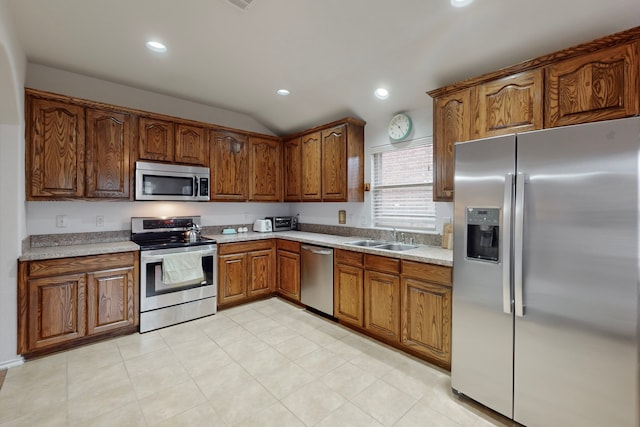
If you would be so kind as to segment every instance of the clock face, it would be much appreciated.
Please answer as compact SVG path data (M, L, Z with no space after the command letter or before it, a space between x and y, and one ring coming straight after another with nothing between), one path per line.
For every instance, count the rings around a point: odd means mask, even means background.
M409 134L411 132L412 124L410 117L408 115L400 113L394 116L389 123L388 130L388 134L391 139L395 141L399 141L405 139Z

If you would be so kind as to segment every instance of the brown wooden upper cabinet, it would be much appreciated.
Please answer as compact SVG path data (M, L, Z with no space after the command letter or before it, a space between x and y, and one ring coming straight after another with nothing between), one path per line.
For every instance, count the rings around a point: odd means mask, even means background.
M283 144L283 161L284 177L283 181L284 185L284 201L301 201L302 188L301 179L302 175L301 170L301 137L296 137L286 140Z
M88 108L86 112L86 197L129 198L133 181L130 179L131 173L131 163L134 133L132 129L132 115L125 113L120 113L111 111Z
M175 132L174 127L174 123L168 121L146 117L139 118L139 133L138 158L144 160L151 160L167 162L172 162L174 158Z
M343 201L347 199L347 125L341 125L336 127L322 131L322 197L323 201L335 200L338 201Z
M472 99L473 118L471 139L474 139L502 135L517 132L541 129L543 125L543 71L539 69L526 72L481 84L474 88Z
M203 166L208 165L208 146L204 128L150 117L140 117L139 130L138 159L175 163L180 163Z
M249 148L250 177L249 184L249 200L254 201L266 201L277 202L282 200L282 143L278 140L272 140L255 137L249 137Z
M210 175L211 181L210 186L211 200L244 201L248 198L247 180L248 162L248 136L239 133L210 131Z
M297 177L285 177L286 196L285 201L364 201L364 122L354 119L345 119L312 129L304 134L292 136L285 144L285 168L288 173L295 174L298 167L298 158L300 158L300 177L298 185ZM300 195L298 199L297 190L300 186Z
M427 92L434 98L434 201L452 201L454 193L454 142L525 131L640 115L640 26L628 30L502 69Z
M545 111L546 127L552 127L626 117L639 114L638 98L640 66L638 59L639 42L637 42L598 51L554 64L547 68L546 91L547 99Z
M85 107L60 99L47 99L27 91L27 118L26 169L27 200L94 198L122 198L129 199L131 194L131 164L133 141L132 116L128 113L96 108Z
M179 163L183 163L202 166L208 166L208 143L205 136L205 128L183 124L178 124L176 127L175 152L174 162Z
M26 168L27 198L33 200L40 197L69 198L77 198L84 196L84 154L85 142L84 129L85 112L83 107L60 101L27 97L27 123Z
M433 199L437 201L453 201L454 171L454 144L459 141L468 140L470 119L470 93L469 88L461 91L443 96L435 100L434 113L434 138L433 142L434 154L434 186Z
M321 132L315 132L301 137L301 165L302 201L321 201L322 195L321 191L322 173L321 140Z

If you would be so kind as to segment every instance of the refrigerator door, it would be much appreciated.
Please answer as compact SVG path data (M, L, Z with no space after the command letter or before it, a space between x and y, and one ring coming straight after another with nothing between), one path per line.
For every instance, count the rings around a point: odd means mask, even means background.
M455 163L454 240L452 328L452 388L507 416L512 417L513 331L513 316L511 306L509 239L512 189L507 182L515 171L515 136L512 135L456 144ZM486 259L473 259L468 257L468 229L469 207L476 212L498 213L499 227L497 261L490 260L497 252L488 253ZM478 246L487 247L491 242L491 234L479 236ZM482 231L487 232L491 229L484 225Z
M514 420L529 427L578 426L639 426L638 315L638 148L640 144L640 119L632 118L519 134L517 138L517 161L518 179L524 178L522 285L522 318L515 312Z

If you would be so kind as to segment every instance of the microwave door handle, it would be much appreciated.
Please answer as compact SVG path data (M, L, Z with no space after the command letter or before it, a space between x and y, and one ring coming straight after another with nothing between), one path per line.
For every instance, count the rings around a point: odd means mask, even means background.
M198 183L199 181L197 176L196 176L193 178L194 182L194 191L193 196L196 197L198 196Z

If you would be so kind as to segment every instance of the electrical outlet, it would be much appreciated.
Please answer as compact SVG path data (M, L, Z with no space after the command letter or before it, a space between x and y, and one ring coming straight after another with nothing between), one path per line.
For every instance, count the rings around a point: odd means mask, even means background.
M96 216L96 227L104 227L104 217L103 215L100 215Z
M57 215L56 218L56 227L59 228L66 228L68 225L68 220L66 215Z

